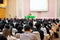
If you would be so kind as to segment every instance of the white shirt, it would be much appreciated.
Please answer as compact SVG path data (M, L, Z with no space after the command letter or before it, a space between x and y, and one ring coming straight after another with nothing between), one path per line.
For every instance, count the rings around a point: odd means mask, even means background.
M47 35L47 32L45 27L41 27L41 29L44 33L44 35Z
M26 32L27 33L20 34L20 40L38 40L36 36L32 33Z

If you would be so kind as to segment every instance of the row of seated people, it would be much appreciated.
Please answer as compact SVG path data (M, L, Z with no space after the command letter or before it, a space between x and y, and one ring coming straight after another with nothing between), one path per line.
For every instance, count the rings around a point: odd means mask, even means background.
M15 37L15 34L18 34L19 33L21 34L20 36L18 35L18 36L16 36L17 38L19 38L20 40L46 40L44 39L44 36L48 34L50 36L48 40L50 40L52 36L52 34L56 37L56 35L55 34L59 35L57 33L57 31L59 31L59 27L60 25L59 24L60 23L60 20L59 19L45 19L43 20L43 19L36 19L35 21L34 19L29 20L29 19L16 19L15 17L14 19L4 19L4 20L2 20L0 19L0 28L3 33L3 36L5 36L6 37L7 34L7 38L8 36L14 36ZM35 31L39 32L39 35L40 35L40 39L37 38L38 36L35 35L32 33ZM7 28L10 31L6 32L7 31ZM17 29L14 32L13 29ZM54 32L51 34L52 31ZM2 31L2 30L5 30L5 31ZM57 38L59 37L57 36ZM23 35L22 35L23 34ZM22 36L21 35L22 35ZM17 39L16 39L17 40Z
M55 21L59 21L59 19L30 19L32 20L26 19L21 19L13 18L15 19L11 18L12 19L4 18L3 21L0 17L0 32L4 27L6 23L7 25L7 23L11 25L13 28L17 28L17 27L20 23L23 27L23 24L29 24L31 27L36 24L33 23L36 21L40 21L40 24L42 24L42 22L45 22L49 24L50 21L54 20Z

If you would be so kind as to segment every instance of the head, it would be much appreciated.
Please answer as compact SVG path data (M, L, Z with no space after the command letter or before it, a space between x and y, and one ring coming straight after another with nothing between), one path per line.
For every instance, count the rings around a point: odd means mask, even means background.
M20 25L18 27L18 31L22 31L23 27L24 26Z
M28 25L27 24L24 28L25 33L26 31L31 32L31 27Z
M57 17L56 22L59 23L59 19Z
M57 25L57 23L55 19L52 20L52 25Z
M40 26L40 22L37 22L35 25L38 31L39 29L40 31L41 24Z
M5 29L9 29L10 28L9 23L5 25Z
M9 34L10 36L10 32L9 29L4 29L3 32L3 36L8 37Z
M33 27L33 21L30 21L29 24L32 29Z
M56 23L53 23L50 25L55 26L56 26Z

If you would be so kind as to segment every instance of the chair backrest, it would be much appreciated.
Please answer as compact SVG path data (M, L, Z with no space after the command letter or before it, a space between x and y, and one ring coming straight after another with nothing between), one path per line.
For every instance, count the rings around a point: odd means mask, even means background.
M16 36L17 39L20 39L20 33L17 33Z
M8 36L7 39L10 40L16 40L16 37L10 36Z
M40 40L40 35L38 31L34 31L33 34L35 34L39 40Z

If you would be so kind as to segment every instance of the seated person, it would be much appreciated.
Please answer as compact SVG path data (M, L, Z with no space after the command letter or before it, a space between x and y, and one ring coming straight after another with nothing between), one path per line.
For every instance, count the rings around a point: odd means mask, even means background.
M3 36L7 38L7 40L16 40L16 38L10 34L10 33L9 29L4 29L3 32Z
M31 32L31 27L27 25L24 27L24 32L21 36L20 34L20 40L38 40L36 36L32 33Z
M15 33L24 33L22 30L23 28L20 24L17 28L18 31Z
M3 32L3 36L5 36L8 40L8 36L10 36L10 32L9 29L4 29Z
M11 34L10 33L9 29L5 28L7 29L3 29L3 30L2 33L3 31L3 36L7 37Z
M40 34L40 36L41 40L44 40L44 33L41 29L40 21L39 23L38 21L35 25L37 29L37 30Z
M10 31L8 27L9 27L8 25L7 28L6 27L3 31L3 36L7 38L7 40L16 40L16 38L10 34Z
M8 39L4 36L0 34L0 40L6 40Z

